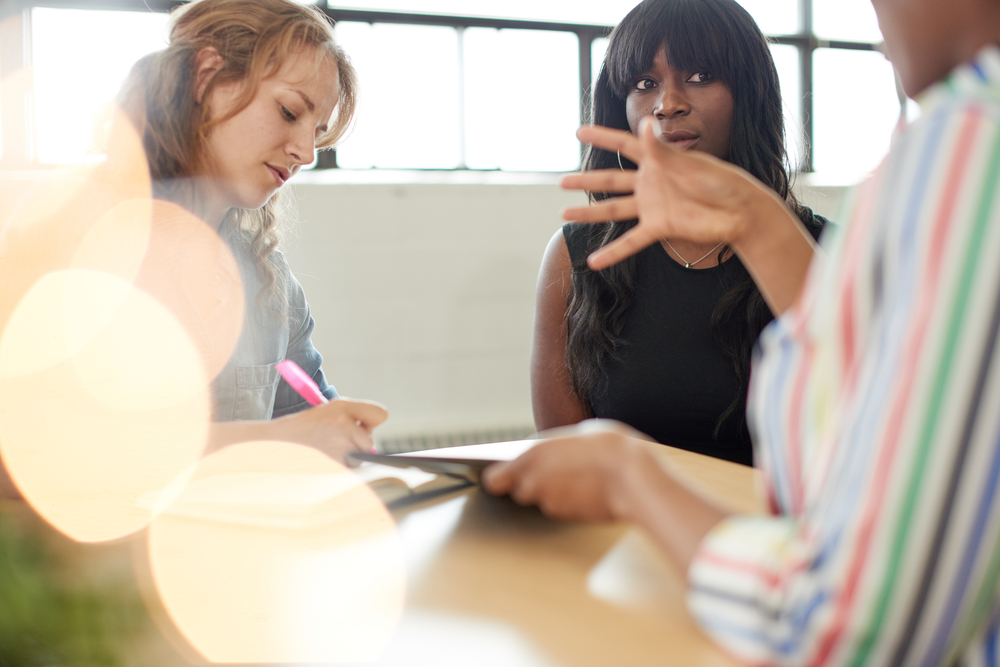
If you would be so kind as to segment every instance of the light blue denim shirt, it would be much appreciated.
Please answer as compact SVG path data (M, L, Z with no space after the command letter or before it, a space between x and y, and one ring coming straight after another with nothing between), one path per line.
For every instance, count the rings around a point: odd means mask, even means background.
M336 389L328 384L321 367L322 357L310 341L314 323L302 287L291 272L283 255L278 252L271 254L279 285L283 284L288 307L273 298L269 299L271 308L261 304L257 297L262 285L250 251L251 234L224 226L222 232L239 268L245 302L245 319L241 336L228 362L212 383L214 421L267 420L303 410L309 406L280 376L274 365L285 359L293 360L314 380L328 399L337 398Z

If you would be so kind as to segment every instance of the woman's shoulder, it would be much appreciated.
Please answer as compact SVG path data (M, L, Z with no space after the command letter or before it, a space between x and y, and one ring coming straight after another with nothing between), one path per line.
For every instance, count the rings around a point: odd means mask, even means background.
M606 225L602 224L580 223L570 222L563 225L562 230L572 265L578 267L585 264L587 256L599 247Z
M575 262L579 254L585 253L590 241L593 236L594 226L590 224L569 222L562 225L562 233L571 257Z
M803 224L817 242L827 225L832 224L830 220L821 215L817 214L810 208L799 204L797 215Z

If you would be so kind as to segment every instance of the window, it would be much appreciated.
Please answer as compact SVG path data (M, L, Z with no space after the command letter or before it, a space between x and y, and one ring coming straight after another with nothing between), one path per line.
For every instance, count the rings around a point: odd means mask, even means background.
M31 12L35 144L37 148L37 161L43 164L78 163L86 159L95 118L106 101L114 98L134 62L143 56L166 46L166 15L162 13L35 8Z
M814 98L813 160L815 170L838 180L848 180L855 175L873 170L888 152L891 134L900 117L900 107L895 85L895 75L889 62L878 52L819 48L813 53Z
M786 145L789 162L793 169L802 169L809 159L805 149L802 118L800 63L799 49L795 46L779 44L772 44L770 48L778 75L782 93L785 124Z
M337 21L338 37L359 70L362 91L355 131L335 153L322 154L316 168L371 169L447 169L563 171L578 168L581 149L572 132L586 116L588 91L597 75L607 44L606 33L635 5L633 0L349 0L332 7L322 0L316 3ZM739 0L772 39L772 54L782 83L790 160L802 170L834 175L839 180L855 180L877 164L900 117L913 118L920 112L897 92L893 71L876 47L881 38L869 0ZM22 13L34 75L23 117L15 104L4 105L2 122L29 128L27 141L11 142L12 129L3 129L4 161L35 165L80 163L85 157L94 111L113 96L134 60L164 46L166 13L149 11L144 0L103 0L135 11L96 11L92 0L61 0L71 10L36 7ZM161 0L154 6L162 10L179 2Z
M822 40L841 40L857 42L877 43L882 40L875 13L870 0L814 0L812 21L815 34Z
M453 169L462 166L461 132L455 130L462 121L459 57L459 35L453 28L438 26L415 26L383 23L373 24L344 21L336 26L338 41L350 56L357 70L361 89L354 130L338 151L338 165L348 168L412 168Z
M432 15L446 15L454 17L472 17L484 19L505 19L509 20L588 24L596 26L608 26L616 24L636 4L637 0L347 0L330 4L340 9ZM773 0L757 0L757 2L765 3Z
M570 171L579 166L580 147L573 133L580 120L579 42L577 36L566 32L480 28L469 28L464 31L465 55L466 162L469 168L511 170ZM540 56L545 64L539 67Z

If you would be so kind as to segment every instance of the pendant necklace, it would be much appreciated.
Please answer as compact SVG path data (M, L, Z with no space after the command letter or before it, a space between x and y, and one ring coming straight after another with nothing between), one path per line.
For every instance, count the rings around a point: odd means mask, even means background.
M661 239L661 245L673 252L677 257L685 266L685 268L690 269L707 258L720 247L723 245L723 241L719 243L704 255L700 258L692 262L689 262L683 258L669 242L665 239Z

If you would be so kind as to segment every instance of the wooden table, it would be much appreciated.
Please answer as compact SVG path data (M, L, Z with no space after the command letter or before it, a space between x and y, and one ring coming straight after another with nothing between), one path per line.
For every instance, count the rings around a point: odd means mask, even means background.
M377 665L415 667L584 667L676 665L687 667L722 667L736 664L703 635L686 612L684 578L639 530L623 525L585 525L546 520L536 509L519 507L508 499L492 497L473 487L393 513L406 572L406 597L401 619ZM742 512L758 512L752 469L666 447L665 453L690 479L698 480ZM110 573L134 588L131 563L145 541L144 533L127 540L105 545L79 545L60 538L49 539L77 564L72 579L106 584ZM133 663L162 667L188 664L192 654L162 614L156 614L168 639L151 625L127 648ZM6 519L39 523L25 506L16 503L0 506ZM364 576L378 576L380 572L362 568ZM134 561L136 571L142 571L142 556ZM137 589L131 594L140 610ZM271 539L266 537L256 544L268 545Z
M406 552L408 571L408 598L400 628L379 665L568 666L650 665L717 666L737 664L705 638L686 612L684 578L639 530L621 525L589 525L562 523L546 519L536 509L519 507L507 499L490 497L478 489L397 515L399 533ZM668 447L667 454L677 467L712 490L741 512L758 512L752 469Z

